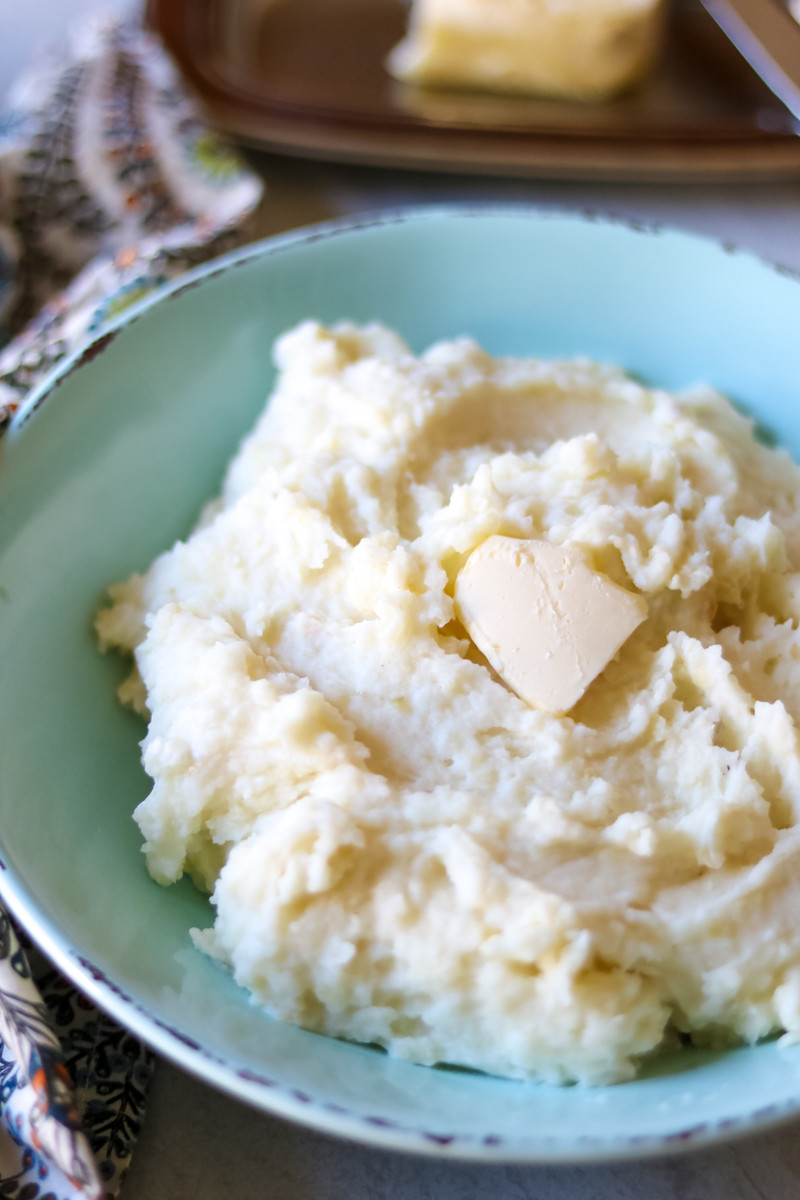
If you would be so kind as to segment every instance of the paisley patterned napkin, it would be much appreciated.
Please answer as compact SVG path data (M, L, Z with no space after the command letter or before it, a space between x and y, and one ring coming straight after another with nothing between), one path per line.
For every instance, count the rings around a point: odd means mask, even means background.
M111 317L188 267L228 248L242 233L261 196L261 184L203 122L159 44L144 31L99 18L79 32L68 51L28 72L13 90L0 127L0 436L5 431L31 387L61 359L88 341ZM150 1053L72 988L30 944L26 953L4 909L0 909L0 1195L15 1200L70 1200L117 1195L137 1135L152 1063Z
M3 1126L0 1136L0 1194L20 1200L72 1200L76 1197L116 1196L139 1131L152 1064L150 1052L77 993L31 945L26 955L6 913L0 908L0 1100Z
M100 18L77 34L70 58L47 61L23 77L12 91L8 108L0 120L0 334L14 339L0 355L0 428L8 422L33 383L122 309L184 270L232 246L261 199L262 184L204 123L158 42L150 34Z

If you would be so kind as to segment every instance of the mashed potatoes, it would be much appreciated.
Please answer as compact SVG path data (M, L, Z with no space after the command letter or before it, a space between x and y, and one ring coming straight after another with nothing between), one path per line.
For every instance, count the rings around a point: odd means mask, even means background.
M150 716L142 756L154 788L136 811L152 876L166 885L187 872L214 896L215 926L194 936L198 946L223 961L268 1013L311 1029L384 1046L421 1063L452 1062L511 1076L595 1084L630 1079L640 1058L678 1033L716 1042L800 1031L800 764L796 723L800 717L800 472L786 456L756 443L748 422L705 387L676 397L640 386L616 369L590 364L493 359L467 339L436 345L419 359L383 327L325 329L309 321L278 342L278 388L192 536L111 592L113 603L97 620L101 643L134 653L136 668L122 695ZM647 615L569 713L553 716L522 701L489 666L454 615L453 593L459 570L473 550L494 534L560 545L646 603Z

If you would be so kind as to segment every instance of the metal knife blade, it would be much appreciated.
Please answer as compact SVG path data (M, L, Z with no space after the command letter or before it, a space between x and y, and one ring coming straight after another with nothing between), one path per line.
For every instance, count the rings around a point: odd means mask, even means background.
M705 8L770 89L788 108L796 118L800 121L800 27L783 0L701 0Z

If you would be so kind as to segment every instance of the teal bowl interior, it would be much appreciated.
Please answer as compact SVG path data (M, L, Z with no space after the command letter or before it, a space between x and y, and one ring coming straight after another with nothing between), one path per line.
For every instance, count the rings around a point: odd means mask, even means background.
M758 260L685 235L517 209L419 210L307 231L251 247L200 271L126 315L93 347L40 387L17 417L0 450L0 706L3 732L0 775L0 891L13 912L65 971L100 1004L175 1062L251 1103L335 1133L403 1149L493 1160L574 1161L658 1152L713 1140L789 1117L800 1109L800 1051L772 1043L715 1054L687 1050L659 1058L633 1083L600 1089L552 1088L422 1067L276 1023L254 1008L222 969L193 949L188 930L211 922L209 902L186 881L166 891L148 878L131 812L149 788L137 755L144 726L113 699L123 666L96 651L90 625L109 583L127 576L188 531L201 505L217 489L225 464L262 406L272 381L271 348L276 336L303 318L380 320L399 330L417 351L438 338L470 333L495 354L588 356L621 364L647 381L674 389L707 380L747 409L798 458L800 454L800 284Z

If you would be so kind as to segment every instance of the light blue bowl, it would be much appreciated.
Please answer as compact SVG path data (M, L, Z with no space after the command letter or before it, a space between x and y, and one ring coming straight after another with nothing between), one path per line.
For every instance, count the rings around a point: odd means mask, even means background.
M39 388L16 418L0 452L0 717L3 732L0 765L0 894L59 966L95 1000L171 1060L248 1102L332 1133L413 1151L487 1160L574 1161L666 1152L770 1124L800 1111L800 1050L768 1044L715 1054L686 1051L653 1062L639 1081L610 1088L586 1089L525 1085L463 1072L422 1068L271 1021L255 1008L220 968L192 948L188 928L210 920L209 904L187 881L167 891L148 879L131 811L149 788L138 761L142 724L112 698L123 667L96 653L90 622L108 584L140 568L190 528L200 507L219 485L224 465L261 407L272 381L271 344L278 334L304 317L386 321L420 350L435 339L469 332L494 353L555 356L587 355L621 365L669 389L707 380L746 407L796 455L800 452L800 287L795 279L750 257L685 235L518 209L438 209L389 214L270 240L204 268L128 313L94 345Z

